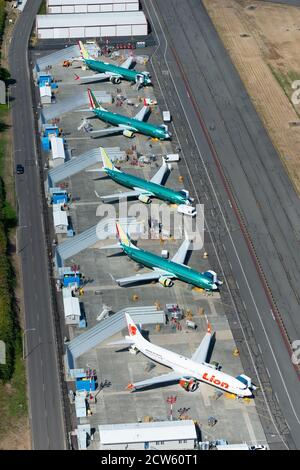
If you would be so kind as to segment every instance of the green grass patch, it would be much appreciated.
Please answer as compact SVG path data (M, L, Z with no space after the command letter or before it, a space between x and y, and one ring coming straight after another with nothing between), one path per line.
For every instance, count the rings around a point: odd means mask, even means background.
M14 429L16 424L16 420L20 419L27 415L28 410L27 406L26 383L25 365L22 359L22 355L21 338L18 342L16 355L14 373L9 383L0 383L0 407L1 411L0 430L0 436L4 436L10 429Z
M296 113L297 113L298 117L300 117L300 113L296 107L294 105L292 101L292 96L295 90L292 87L293 82L297 81L295 80L300 80L300 73L292 70L288 71L285 75L281 70L276 69L269 65L269 67L273 75L277 81L294 108Z

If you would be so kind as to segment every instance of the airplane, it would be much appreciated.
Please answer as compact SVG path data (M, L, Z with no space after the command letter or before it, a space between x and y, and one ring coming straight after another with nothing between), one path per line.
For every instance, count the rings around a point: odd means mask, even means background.
M180 386L189 392L193 392L197 390L200 382L208 384L217 388L224 392L233 394L240 398L253 396L253 392L257 387L252 382L250 378L243 374L233 377L217 369L213 366L206 362L212 336L211 327L208 323L207 331L199 346L190 359L151 343L144 338L129 314L125 313L126 320L129 336L125 336L123 340L110 343L112 345L124 345L132 346L142 352L145 356L158 363L173 369L173 371L165 374L142 381L128 384L128 390L134 391L158 385L178 382Z
M92 135L98 136L122 132L125 137L133 137L135 132L138 132L154 138L162 140L169 139L171 136L167 126L163 124L160 126L143 122L150 109L149 107L145 106L140 110L134 118L129 117L108 111L99 104L93 92L89 88L88 93L92 112L101 120L114 125L115 127L106 128L101 130L91 131L87 131Z
M156 174L152 177L150 181L122 172L113 165L105 150L101 147L100 149L103 163L103 168L100 170L103 171L111 178L118 183L129 188L133 189L132 191L113 194L112 195L102 196L101 199L105 201L112 201L132 197L137 197L142 202L148 204L150 203L152 197L156 197L174 204L181 205L190 205L193 199L189 197L189 192L185 190L177 191L163 186L162 182L168 170L168 166L165 160L163 158L163 164Z
M124 63L119 66L109 63L94 59L91 57L81 41L78 41L82 59L88 68L96 72L101 72L94 75L81 77L80 78L77 74L75 79L84 83L89 83L109 79L114 84L120 84L122 78L123 79L137 83L138 88L152 84L151 83L151 76L147 71L141 72L134 70L130 70L133 61L133 57L129 57Z
M163 287L170 287L174 284L172 279L177 279L209 291L215 291L224 283L217 278L217 274L213 271L208 271L200 273L189 267L184 264L185 259L190 246L190 241L186 239L171 260L167 260L155 254L143 250L134 245L121 227L119 223L116 223L117 236L119 240L118 244L104 247L104 249L117 248L121 248L125 254L138 263L143 265L152 269L153 271L149 273L139 274L129 277L115 280L121 287L139 282L154 281L158 281Z

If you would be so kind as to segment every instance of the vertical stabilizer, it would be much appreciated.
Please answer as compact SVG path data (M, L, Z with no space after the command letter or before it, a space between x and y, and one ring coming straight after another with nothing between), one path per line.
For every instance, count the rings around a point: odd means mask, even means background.
M103 169L115 170L115 168L108 155L107 154L107 153L103 147L100 147L101 154L103 165Z
M89 54L87 50L84 46L82 42L83 41L79 41L79 46L81 55L84 60L89 60L90 58Z

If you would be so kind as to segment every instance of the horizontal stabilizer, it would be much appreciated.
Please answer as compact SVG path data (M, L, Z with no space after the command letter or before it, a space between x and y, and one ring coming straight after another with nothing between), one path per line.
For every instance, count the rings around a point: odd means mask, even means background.
M128 338L123 338L123 339L116 341L108 343L108 345L127 345L129 346L135 343L134 342L133 340L129 338L127 339Z
M107 245L103 247L99 248L102 249L121 249L121 247L119 243L115 244L109 245Z

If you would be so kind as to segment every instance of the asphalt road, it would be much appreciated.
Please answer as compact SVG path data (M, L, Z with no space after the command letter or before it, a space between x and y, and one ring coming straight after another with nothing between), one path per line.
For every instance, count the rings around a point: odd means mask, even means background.
M27 4L16 25L9 52L9 61L12 78L16 80L16 84L11 87L11 101L13 125L14 155L15 163L20 163L24 165L25 171L24 175L16 175L16 187L19 215L19 226L17 236L17 249L21 259L23 283L25 316L26 358L27 362L32 446L34 450L59 449L64 449L66 444L63 420L61 391L59 377L56 342L51 297L46 244L44 231L42 199L36 148L32 98L28 62L28 42L35 16L42 1L28 0Z
M208 235L205 241L211 246L217 265L212 267L224 276L225 281L224 295L234 306L235 312L229 312L235 319L240 331L240 345L243 350L243 357L248 356L248 369L259 373L261 387L258 404L265 412L264 428L268 430L268 421L272 421L273 429L269 428L269 439L276 432L292 447L300 448L300 421L299 378L291 361L288 343L300 337L299 306L298 292L300 257L300 204L277 154L248 96L242 83L201 2L197 0L149 0L143 4L158 37L159 47L153 60L167 106L172 112L180 143L183 150L187 176L190 180L195 193L204 204ZM170 80L169 86L163 87L167 76ZM281 412L288 424L285 430ZM249 325L250 333L246 331L247 320ZM184 121L188 122L189 134ZM263 368L267 377L262 377ZM270 392L268 381L273 388Z

